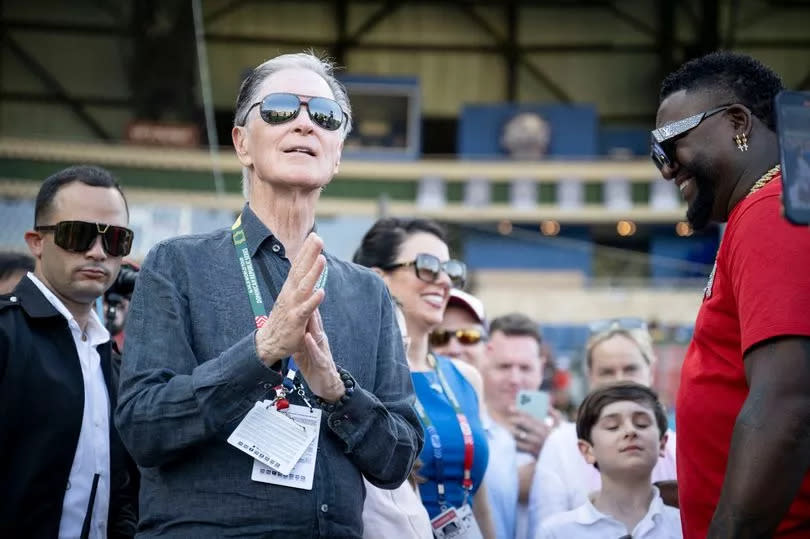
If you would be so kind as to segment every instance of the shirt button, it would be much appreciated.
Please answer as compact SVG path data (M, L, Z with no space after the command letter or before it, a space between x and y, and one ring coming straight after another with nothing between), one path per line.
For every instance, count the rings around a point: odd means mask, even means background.
M280 247L278 244L274 244L271 249L272 249L273 252L277 253L280 251Z
M323 504L320 506L320 510L325 513L327 513L329 509L329 507L327 504Z
M12 296L8 299L13 303L15 303L17 302L17 298L16 296Z

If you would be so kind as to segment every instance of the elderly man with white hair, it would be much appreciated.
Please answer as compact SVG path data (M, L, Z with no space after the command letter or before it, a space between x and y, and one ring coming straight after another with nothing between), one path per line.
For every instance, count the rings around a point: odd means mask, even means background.
M323 242L313 231L319 193L338 171L344 140L351 126L351 111L345 91L333 76L331 65L310 54L279 55L253 69L240 88L232 136L237 156L243 166L247 202L232 228L164 241L153 248L142 267L130 311L116 423L142 474L139 537L362 537L363 477L379 488L396 488L405 480L423 444L422 429L413 407L413 390L390 295L381 279L372 272L322 252Z

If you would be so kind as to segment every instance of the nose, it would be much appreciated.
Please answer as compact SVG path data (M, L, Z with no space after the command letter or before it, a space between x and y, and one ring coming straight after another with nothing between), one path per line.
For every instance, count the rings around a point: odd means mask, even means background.
M624 421L624 433L625 437L629 438L633 438L637 437L638 433L635 425L632 420L628 419L629 420Z
M661 173L663 177L667 180L671 180L675 178L679 169L679 165L674 161L670 161L670 165L664 165L661 169Z
M449 357L457 358L461 356L463 351L463 347L455 336L451 336L451 337L445 348L446 348L445 352Z
M314 125L309 115L308 103L302 102L299 106L299 111L294 121L294 130L296 133L307 134L311 133L314 129Z
M85 254L86 257L96 260L105 260L107 257L107 253L104 251L102 241L102 235L97 235L95 239L90 248Z
M523 381L520 372L519 367L515 366L509 370L510 381L515 385L519 385Z
M441 270L438 275L436 282L438 284L444 288L448 290L452 287L452 282L448 274L445 270Z

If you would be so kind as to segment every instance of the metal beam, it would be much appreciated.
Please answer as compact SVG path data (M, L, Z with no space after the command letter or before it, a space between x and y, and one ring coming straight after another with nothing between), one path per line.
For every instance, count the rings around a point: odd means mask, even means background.
M720 44L719 25L719 10L718 1L709 1L703 2L702 20L699 26L700 30L698 36L699 48L698 50L700 54L705 54L717 50Z
M336 41L332 50L335 61L338 65L345 66L346 62L348 23L348 11L347 0L335 0L334 4L335 12L336 36Z
M112 3L108 0L93 0L94 4L103 11L107 13L113 20L115 22L119 24L123 24L126 19L123 13L120 8Z
M727 33L723 42L723 48L728 49L732 49L735 47L736 33L739 27L739 18L741 10L739 0L730 0L728 15Z
M8 91L0 91L0 101L10 101L28 103L55 104L64 104L64 100L62 96L55 93ZM120 98L100 96L71 96L74 101L80 105L85 106L116 108L129 108L133 106L132 98Z
M348 46L357 43L361 37L372 29L384 19L397 10L402 4L401 0L389 0L375 12L350 36L346 39Z
M677 22L675 0L662 0L658 5L659 34L658 39L660 75L662 79L674 69L675 65L675 39Z
M504 54L504 44L477 45L472 44L391 43L376 42L370 43L350 43L346 45L348 49L359 50L370 50L400 52L470 53L491 54ZM552 45L528 45L520 47L522 53L626 53L655 54L658 48L653 44L617 44L610 42L596 42L594 43L579 43ZM283 46L307 48L328 49L334 46L334 41L278 37L211 32L206 34L206 40L213 42L240 44Z
M0 28L0 38L5 44L13 55L35 76L67 105L82 122L97 136L103 140L108 141L112 140L111 135L87 112L82 104L76 101L50 72L32 56L28 53L4 30Z
M622 10L614 3L611 3L606 6L607 11L614 15L618 19L626 23L640 32L654 38L657 37L657 32L655 28L633 15Z
M46 32L76 34L97 35L103 36L124 37L131 35L130 29L128 25L109 24L97 24L39 21L33 21L9 19L5 19L3 24L7 30L16 30L38 32Z
M507 31L504 56L506 71L506 86L505 90L507 100L511 102L516 102L518 95L518 64L520 57L518 41L518 8L515 2L513 1L507 3L505 10Z
M679 4L683 11L694 27L699 26L700 22L697 14L690 0L680 0Z
M525 52L529 49L524 47L516 50L516 59L534 78L560 101L565 103L569 103L574 100L543 71L525 57ZM496 41L494 51L502 53L508 51L508 42L501 38L498 32L493 26L470 7L463 4L459 6L466 15Z
M217 20L241 7L249 1L247 0L232 0L223 6L204 15L204 24L209 25Z

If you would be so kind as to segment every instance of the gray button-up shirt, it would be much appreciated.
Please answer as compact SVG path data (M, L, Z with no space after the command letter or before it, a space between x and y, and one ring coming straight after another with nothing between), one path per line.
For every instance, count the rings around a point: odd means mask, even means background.
M126 348L122 364L119 402L115 418L121 437L141 469L139 537L276 537L362 537L363 476L381 488L395 488L405 480L423 443L422 429L413 407L413 388L388 290L374 272L326 255L329 271L320 311L335 361L355 377L358 387L347 403L322 418L313 489L303 490L251 481L253 459L225 441L256 401L269 398L282 376L259 361L254 342L255 322L229 228L214 233L169 239L154 247L143 264L128 316ZM291 267L282 245L246 205L241 218L263 297L269 310ZM303 405L296 395L290 402Z

